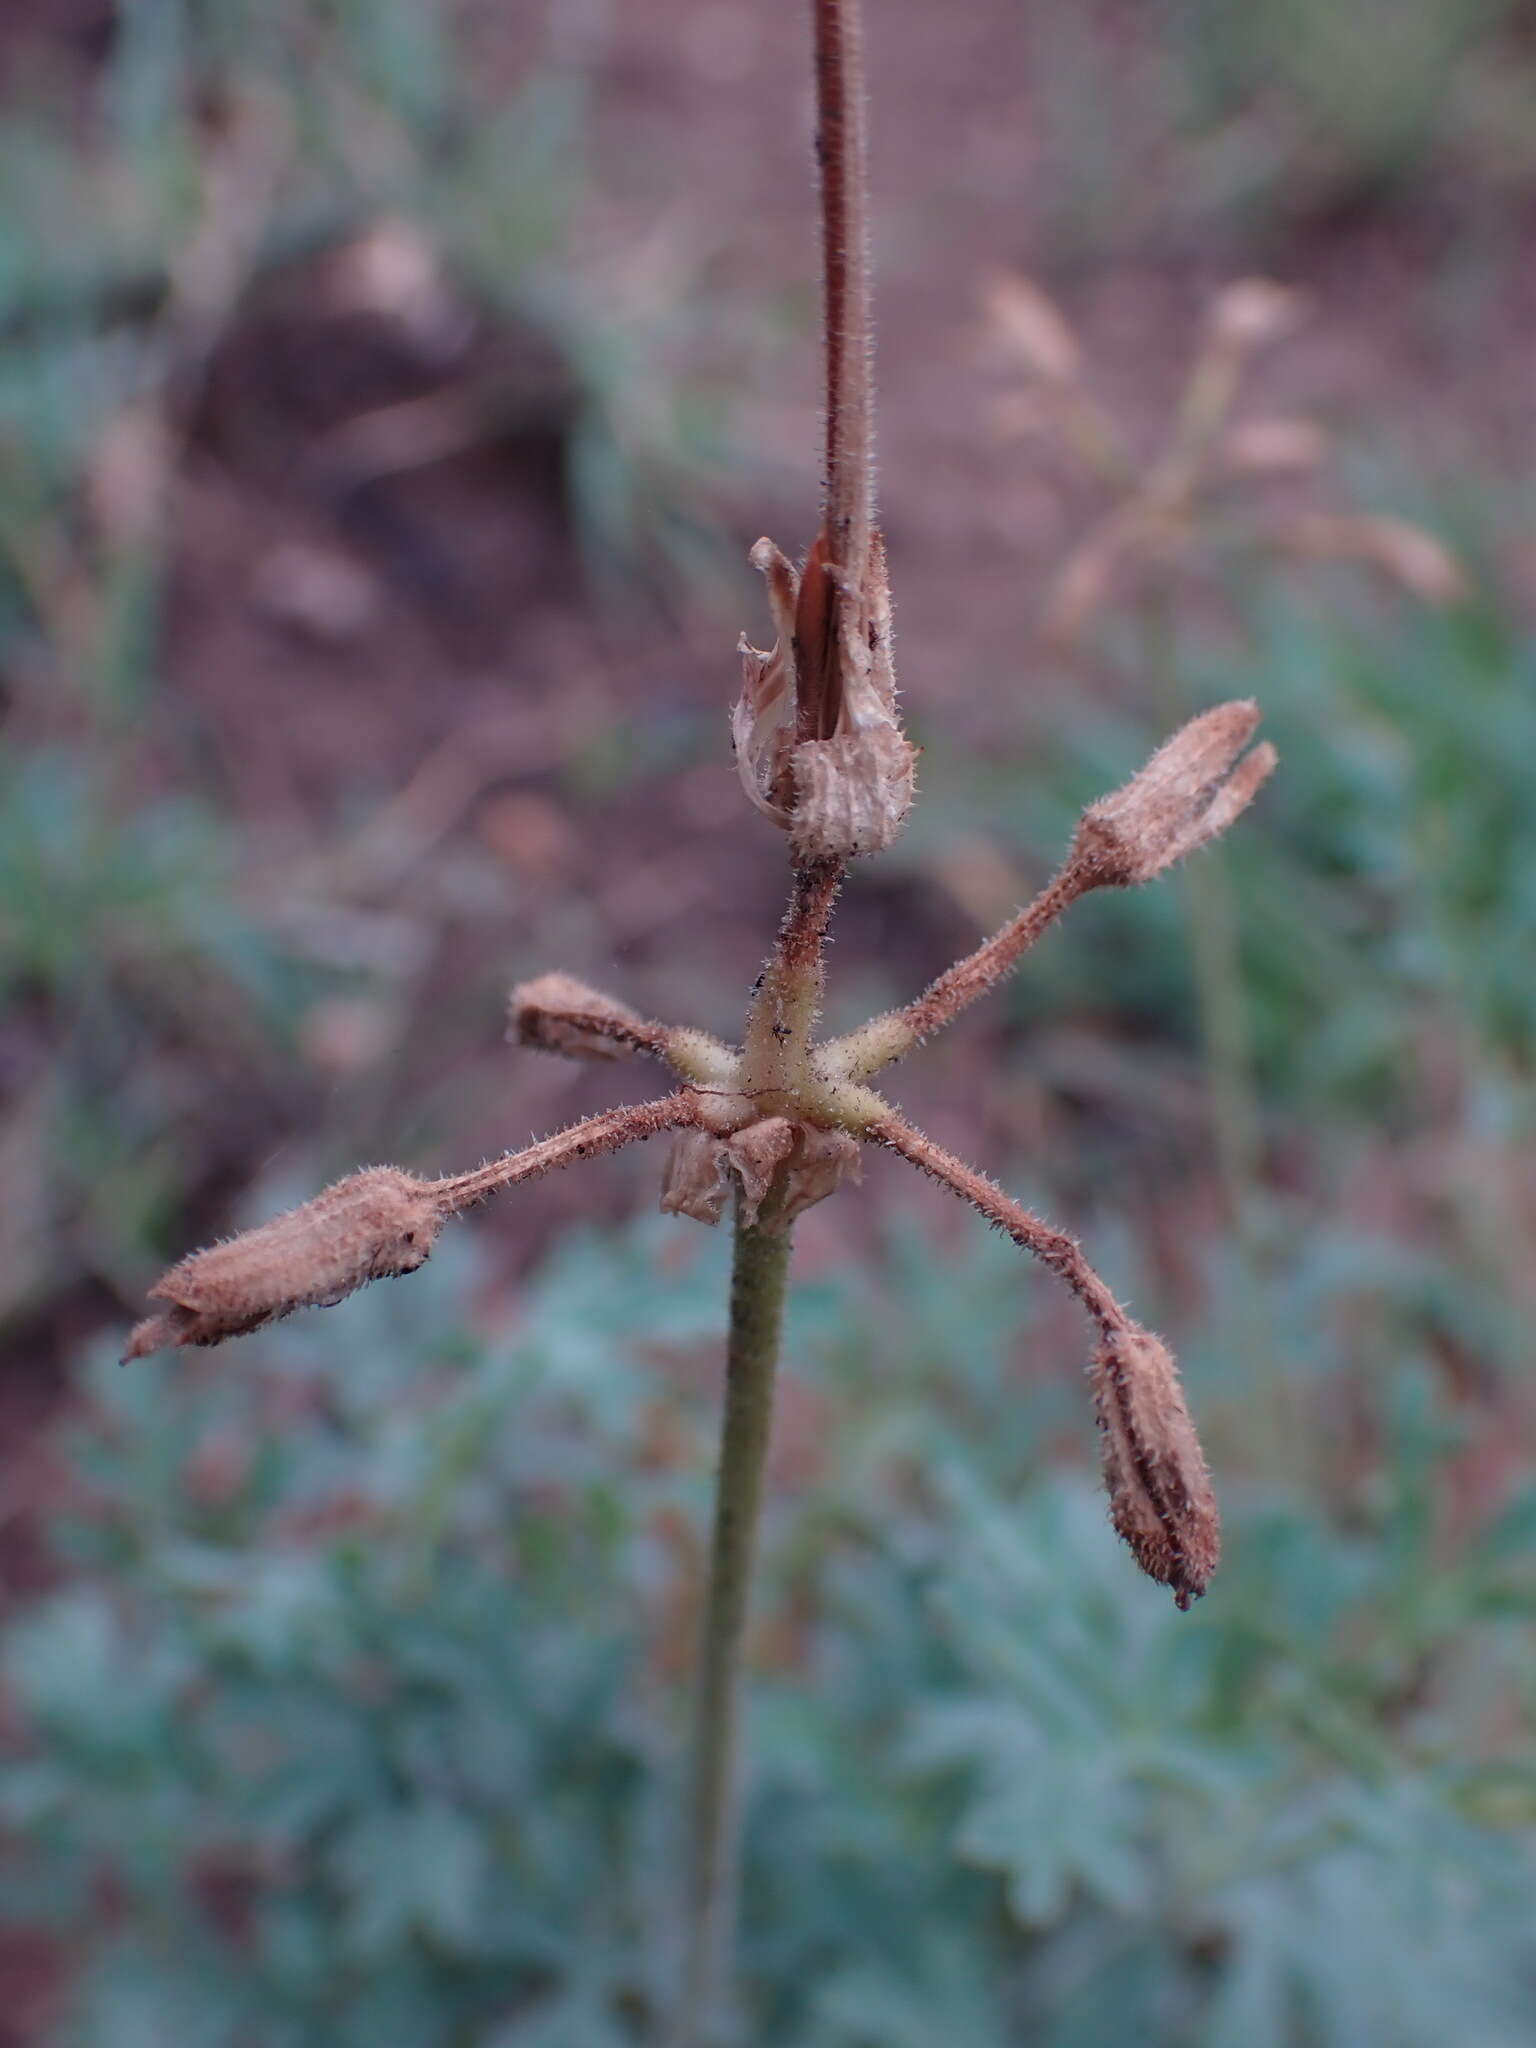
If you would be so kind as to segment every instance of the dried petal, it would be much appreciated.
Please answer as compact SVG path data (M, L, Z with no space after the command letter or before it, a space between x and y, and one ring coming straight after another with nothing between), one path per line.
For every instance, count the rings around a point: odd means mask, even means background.
M1203 1594L1220 1558L1220 1519L1213 1488L1172 1356L1159 1338L1134 1323L1106 1327L1093 1364L1094 1397L1100 1429L1103 1473L1115 1526L1148 1576L1171 1587L1181 1609Z
M804 862L883 850L896 835L912 799L915 752L903 737L896 713L888 594L882 545L872 541L866 573L855 583L846 583L827 561L825 539L819 537L801 577L771 542L758 541L750 559L766 576L777 637L769 653L743 644L743 691L731 717L738 772L754 805L791 834L795 859Z
M426 1261L443 1218L442 1206L430 1186L395 1167L375 1167L352 1175L307 1202L250 1231L196 1253L172 1267L149 1293L170 1306L139 1324L130 1336L125 1361L167 1346L210 1345L250 1331L302 1307L331 1305L371 1280L408 1273Z
M912 801L915 754L895 723L826 740L802 742L794 751L792 763L796 800L791 829L794 852L801 861L846 857L877 851L891 844Z
M743 637L738 647L743 659L742 694L732 712L732 735L740 781L756 808L787 830L792 783L787 762L795 740L796 699L794 652L794 618L799 589L798 572L772 541L762 538L753 546L748 560L764 575L776 636L773 648L767 652L751 647Z
M563 973L552 972L515 987L509 1002L510 1034L517 1043L579 1058L610 1061L635 1048L656 1049L666 1034L623 1004Z
M748 1227L756 1225L773 1192L775 1181L796 1147L797 1126L784 1116L759 1120L725 1141L724 1151L741 1185L743 1220Z
M1125 886L1146 881L1225 830L1246 807L1277 762L1273 748L1265 744L1234 766L1258 724L1259 712L1254 702L1233 700L1192 719L1159 748L1131 781L1085 810L1073 846L1070 868L1078 869L1083 886Z
M860 1179L863 1158L858 1142L844 1131L823 1129L783 1117L764 1118L723 1139L699 1129L680 1133L669 1156L660 1207L714 1226L723 1214L732 1176L741 1188L743 1222L772 1232L783 1229L846 1182Z
M685 1215L713 1227L720 1221L729 1191L724 1143L706 1130L694 1128L680 1131L672 1142L664 1174L660 1205L663 1212Z
M857 1185L862 1175L862 1149L858 1142L845 1131L802 1124L797 1127L797 1144L785 1173L779 1207L772 1227L786 1228L808 1209L828 1197L847 1181Z

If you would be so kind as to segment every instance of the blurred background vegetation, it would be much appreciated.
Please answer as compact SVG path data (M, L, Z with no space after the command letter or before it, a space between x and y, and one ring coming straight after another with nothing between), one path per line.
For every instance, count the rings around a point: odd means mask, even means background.
M658 1161L624 1158L486 1214L416 1277L215 1355L116 1368L121 1332L165 1260L370 1158L451 1169L620 1096L624 1082L504 1048L500 1005L512 979L558 964L652 1011L730 1029L780 904L782 845L742 804L725 753L735 631L765 624L740 563L758 532L803 545L816 502L814 304L803 24L745 0L27 0L0 15L0 1493L1 2041L92 2048L604 2048L643 2041L672 1976L679 1756L718 1390L724 1246L649 1211ZM1230 1560L1191 1617L1137 1578L1097 1503L1079 1327L1010 1249L894 1171L805 1219L762 1589L745 1925L752 2039L834 2048L1150 2041L1176 2048L1515 2048L1536 2032L1532 1234L1536 1227L1536 392L1536 12L1521 0L1110 0L871 7L887 529L924 800L897 852L855 876L837 932L835 1022L908 993L1031 890L1084 802L1127 772L1181 707L1257 695L1283 772L1205 874L1078 912L996 1006L901 1077L911 1112L1094 1243L1108 1277L1180 1350L1225 1504ZM1060 635L1041 628L1115 493L1064 459L1051 316L1148 475L1223 285L1259 273L1304 292L1291 335L1254 359L1235 416L1313 435L1167 530ZM1435 540L1409 548L1344 546L1338 520L1410 521Z

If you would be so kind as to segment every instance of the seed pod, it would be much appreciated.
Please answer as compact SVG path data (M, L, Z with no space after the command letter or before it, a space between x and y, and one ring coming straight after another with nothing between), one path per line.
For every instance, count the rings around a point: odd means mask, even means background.
M195 1253L171 1268L150 1291L150 1298L169 1305L134 1328L124 1355L125 1361L164 1347L213 1344L246 1333L304 1306L330 1306L370 1280L409 1273L426 1261L444 1216L439 1201L427 1184L395 1167L366 1169L333 1185L315 1198L247 1232Z
M1175 733L1125 786L1087 807L1075 836L1069 868L1078 871L1081 887L1124 886L1145 882L1226 830L1249 804L1276 764L1275 750L1266 743L1239 759L1259 720L1254 702L1234 700L1195 717Z
M618 1001L561 972L551 972L514 988L509 1003L510 1035L516 1043L573 1057L604 1061L622 1057L628 1050L658 1050L666 1035L664 1031Z
M1134 1323L1106 1327L1093 1362L1093 1389L1101 1437L1102 1467L1114 1525L1148 1576L1171 1587L1181 1610L1203 1594L1220 1558L1220 1517L1208 1471L1171 1354L1159 1338Z

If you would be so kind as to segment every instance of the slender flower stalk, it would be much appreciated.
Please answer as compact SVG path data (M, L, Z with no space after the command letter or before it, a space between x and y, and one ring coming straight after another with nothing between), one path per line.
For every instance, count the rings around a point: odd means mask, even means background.
M799 568L766 540L754 547L777 637L769 652L743 647L743 693L732 719L738 771L753 805L787 835L792 873L788 906L735 1047L691 1028L657 1022L559 972L523 982L511 993L510 1035L520 1045L570 1059L650 1058L672 1071L673 1094L600 1114L474 1169L430 1181L388 1165L358 1172L287 1214L179 1262L150 1291L159 1308L129 1336L128 1358L165 1346L214 1343L421 1266L445 1224L486 1197L665 1132L671 1136L661 1206L712 1224L734 1205L734 1244L723 1428L695 1704L680 1986L669 2024L674 2048L714 2048L727 2006L737 1879L741 1678L794 1221L804 1210L858 1179L864 1144L880 1147L947 1187L1061 1280L1086 1310L1095 1336L1089 1370L1112 1520L1143 1569L1186 1606L1204 1591L1219 1558L1219 1518L1209 1477L1169 1349L1130 1317L1078 1246L913 1127L867 1082L998 985L1082 894L1147 883L1230 828L1276 765L1251 702L1224 703L1186 722L1126 785L1086 809L1061 866L1032 902L910 1003L833 1042L818 1041L827 929L851 860L889 845L911 804L913 755L897 717L884 552L875 517L859 0L811 0L821 184L827 394L826 497L817 531ZM1070 370L1056 337L1035 318L1036 341Z
M739 1810L738 1764L744 1645L773 1408L790 1254L790 1233L747 1223L739 1195L732 1268L723 1427L716 1489L707 1602L700 1642L688 1825L687 1954L674 2048L702 2048L718 2013L733 1931Z

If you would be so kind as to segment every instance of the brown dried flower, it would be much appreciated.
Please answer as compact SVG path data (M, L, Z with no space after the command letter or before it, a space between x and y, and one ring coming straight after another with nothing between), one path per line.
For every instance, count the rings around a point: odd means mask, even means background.
M777 639L769 652L742 643L743 689L731 721L739 774L753 804L789 834L796 860L844 859L881 850L895 838L912 800L915 752L905 738L896 712L888 588L882 543L873 535L864 574L849 581L829 561L824 538L818 539L802 573L766 538L755 545L750 558L765 576Z
M1128 1321L1105 1326L1092 1366L1093 1390L1100 1431L1103 1472L1114 1524L1150 1577L1171 1587L1181 1609L1203 1594L1220 1558L1220 1517L1205 1460L1189 1414L1174 1361L1159 1337Z
M1277 764L1275 750L1267 741L1239 760L1259 721L1258 707L1250 700L1233 700L1192 719L1168 740L1124 787L1090 806L1083 814L1067 870L1080 869L1089 886L1127 886L1145 882L1225 831L1247 806Z
M666 1037L665 1029L644 1019L635 1011L564 973L551 972L513 988L509 1004L510 1036L516 1043L573 1057L604 1061L619 1059L629 1050L659 1051Z
M822 1128L783 1117L762 1118L724 1139L704 1130L682 1131L674 1141L667 1166L660 1206L666 1212L686 1215L712 1226L720 1222L733 1182L739 1190L744 1223L773 1231L786 1230L807 1209L829 1196L846 1181L858 1183L863 1161L858 1142L844 1130Z
M169 1306L136 1326L123 1356L129 1360L168 1346L211 1345L256 1329L302 1307L332 1305L369 1281L412 1272L427 1260L445 1213L435 1188L394 1167L381 1166L349 1176L308 1201L239 1236L194 1253L169 1270L149 1293Z

